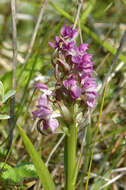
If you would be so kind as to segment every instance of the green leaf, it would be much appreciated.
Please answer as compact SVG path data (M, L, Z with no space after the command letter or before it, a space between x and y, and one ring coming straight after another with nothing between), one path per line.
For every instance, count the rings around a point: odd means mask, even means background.
M65 11L59 7L51 1L49 1L49 4L54 8L60 13L65 16L68 20L72 20L74 23L74 20L71 15L70 15Z
M55 184L54 183L49 172L42 159L41 159L39 154L38 154L30 140L25 133L22 128L18 125L18 127L20 134L21 135L26 149L36 169L36 171L39 177L41 182L44 189L45 190L56 190Z
M2 82L0 80L0 94L2 100L4 96L4 87Z
M9 98L13 96L16 92L15 90L11 90L7 92L4 97L2 103L5 103Z
M37 176L36 170L33 164L23 164L25 163L21 164L23 165L17 166L14 168L8 168L8 166L5 166L4 169L6 168L6 170L2 173L1 178L4 180L10 180L14 183L18 183L22 180L21 179L28 177L33 177Z
M1 162L0 165L0 169L3 169L3 165L5 170L13 169L12 168L12 167L7 164L3 162Z
M83 12L80 19L80 23L84 25L85 22L87 18L91 12L94 7L95 3L95 0L91 0L88 2L88 6L87 7Z
M0 157L5 157L7 152L6 151L5 146L4 149L1 145L0 147ZM0 169L1 167L1 162L0 164Z
M0 115L0 120L5 120L10 118L10 116L8 115Z

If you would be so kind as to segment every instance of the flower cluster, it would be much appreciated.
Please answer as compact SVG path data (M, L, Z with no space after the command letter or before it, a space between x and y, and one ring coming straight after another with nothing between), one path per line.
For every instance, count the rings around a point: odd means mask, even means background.
M95 73L93 69L94 62L91 61L92 55L87 53L88 45L86 42L77 47L75 39L78 34L78 29L73 29L72 26L68 26L64 25L61 29L60 36L56 36L56 43L49 42L49 45L55 49L54 53L53 53L51 61L54 68L54 72L56 80L56 85L54 91L50 91L46 85L40 83L35 85L35 88L39 88L42 92L42 94L38 102L37 110L33 112L34 117L39 119L37 125L40 132L41 123L44 130L50 129L53 133L59 125L59 123L55 116L50 98L55 99L55 102L59 105L64 104L67 108L67 103L73 103L78 98L84 101L89 107L94 108L95 106L95 99L97 95L96 90L96 83L94 77ZM57 58L55 64L55 57Z
M39 118L39 120L37 124L38 130L41 131L41 125L40 127L41 123L43 125L43 129L46 130L49 128L50 128L53 133L55 130L59 125L58 121L55 117L55 115L54 115L52 106L49 100L49 95L50 97L52 93L53 92L49 90L47 85L40 83L39 83L35 85L35 88L37 88L41 90L42 90L43 94L40 96L37 107L38 109L32 112L34 117L37 118Z
M55 53L57 57L57 61L56 65L52 60L54 68L58 67L55 70L57 78L64 86L69 92L74 100L83 96L83 98L89 107L94 108L95 106L95 99L97 95L96 90L96 83L93 75L95 73L93 70L94 61L93 63L91 59L92 55L87 53L86 51L88 48L88 44L86 43L81 44L78 48L76 45L75 37L76 38L78 34L78 30L76 29L72 29L72 26L68 26L64 25L61 29L61 33L60 31L61 36L59 37L56 36L56 43L54 44L51 42L49 42L49 45L55 49ZM63 72L61 68L62 67L65 71L63 77Z

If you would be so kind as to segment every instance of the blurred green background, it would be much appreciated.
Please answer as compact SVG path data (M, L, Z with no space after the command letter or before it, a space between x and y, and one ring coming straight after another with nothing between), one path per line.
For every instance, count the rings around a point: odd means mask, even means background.
M32 119L32 112L35 108L40 93L36 92L32 98L33 90L33 85L35 81L40 81L48 83L50 81L50 85L54 84L53 72L50 59L53 49L48 45L48 41L55 42L55 36L58 35L63 24L69 25L73 24L77 10L79 1L73 0L53 0L47 2L32 51L23 69L21 69L26 57L35 26L43 1L41 0L16 0L17 34L18 63L17 68L17 89L15 109L17 122L22 122L25 130L35 147L43 158L46 161L52 149L61 136L61 134L41 136L36 129L36 123ZM99 131L97 138L97 143L94 154L92 170L92 175L89 185L89 190L121 190L126 189L126 177L125 173L117 180L104 188L103 185L108 181L121 173L114 172L116 168L126 168L126 147L125 143L126 127L126 42L121 51L121 54L114 68L110 77L111 79L108 85L105 100L104 108L101 119ZM93 54L93 60L95 63L95 69L97 73L96 78L99 90L102 85L105 75L109 71L113 58L120 43L121 38L126 28L126 0L83 0L79 19L80 29L84 43L89 43L89 52ZM12 152L7 162L6 171L1 171L0 184L0 189L6 190L15 189L32 189L34 190L41 189L36 172L27 154L16 128L14 131L14 137L17 136L16 141L12 149ZM10 0L0 0L0 79L3 83L6 92L12 88L12 66L13 61L12 36L11 13ZM63 143L57 149L52 158L49 165L50 172L51 171L58 189L63 189L64 185L63 154ZM7 141L5 141L9 133L9 129L8 120L0 121L0 169L5 160L7 148ZM86 144L84 151L76 189L79 189L79 185L84 180L87 175L89 159L91 151L87 151ZM90 141L91 145L95 140L93 134L96 128L96 123L98 118L101 101L101 97L99 95L98 104L92 115L92 124L90 136L86 141ZM78 146L78 154L79 156L83 132L86 128L83 122L79 131ZM0 113L4 113L9 114L10 108L10 100L5 105L1 107ZM80 43L80 36L76 39ZM84 168L83 163L88 163ZM96 173L98 175L92 176Z

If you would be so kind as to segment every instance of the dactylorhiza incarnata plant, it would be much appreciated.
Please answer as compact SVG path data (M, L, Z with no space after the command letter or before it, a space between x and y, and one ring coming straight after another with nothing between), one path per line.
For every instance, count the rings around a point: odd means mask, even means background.
M94 63L91 59L92 55L86 52L88 48L88 44L86 43L81 44L78 48L76 45L76 41L75 40L78 34L78 29L72 29L72 26L68 26L64 25L60 32L61 36L56 36L56 43L49 42L49 45L54 48L54 52L51 59L54 70L55 78L56 79L55 88L52 92L47 85L41 83L35 84L35 88L41 89L42 94L38 102L37 110L33 112L34 117L39 119L38 124L38 128L40 128L40 124L42 124L44 130L50 128L53 133L59 125L59 121L54 117L58 115L54 113L54 105L58 104L57 105L63 115L64 120L65 116L63 113L64 108L61 108L61 106L65 106L65 110L67 115L69 111L69 107L73 106L76 102L85 108L85 104L93 109L95 106L95 100L97 95L96 88L97 87L95 79L93 75L97 74L93 70ZM56 63L53 61L56 56ZM72 115L71 116L69 119L71 119Z
M37 107L37 110L33 111L33 117L38 118L37 128L38 126L39 131L46 130L51 130L53 134L59 126L62 128L62 123L66 124L66 128L69 130L66 136L65 155L66 153L65 160L67 166L65 170L67 170L66 175L66 189L73 190L76 182L73 182L74 176L76 150L77 130L78 122L77 117L78 119L79 108L83 112L86 108L91 107L93 110L95 106L95 102L97 94L96 89L97 85L94 77L96 74L93 69L94 62L92 60L92 55L87 52L88 48L88 44L84 43L77 47L76 42L76 38L78 34L78 28L73 29L72 26L68 26L64 25L61 29L60 36L56 36L56 40L55 44L51 42L48 43L54 50L51 60L54 71L55 78L56 80L54 90L50 90L48 86L44 84L40 83L35 84L35 88L39 89L43 92L39 99Z

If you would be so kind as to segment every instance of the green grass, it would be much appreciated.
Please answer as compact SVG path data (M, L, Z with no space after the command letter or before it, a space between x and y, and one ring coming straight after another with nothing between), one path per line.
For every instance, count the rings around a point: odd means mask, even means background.
M63 0L48 1L48 5L45 9L44 16L40 25L32 52L22 71L22 65L20 61L20 57L24 58L27 53L29 43L35 26L36 20L40 10L42 1L35 1L21 0L17 5L17 11L23 15L25 20L17 19L18 60L16 82L17 80L15 111L15 117L14 142L7 157L6 155L8 146L9 125L7 119L10 113L10 95L7 101L1 104L3 98L12 87L12 71L7 71L6 64L12 65L12 34L9 2L0 1L0 11L2 16L4 16L4 21L0 16L0 82L0 108L0 189L14 190L19 189L23 190L37 188L42 189L38 176L43 184L42 174L39 170L41 163L45 170L45 174L49 170L54 180L54 184L50 176L49 188L56 185L60 190L64 189L64 168L63 164L64 144L64 140L54 153L49 163L48 170L46 170L43 164L48 158L49 154L60 138L61 134L57 133L56 135L50 134L46 135L42 135L38 133L35 120L33 120L32 111L35 109L40 92L34 90L33 85L38 77L45 81L51 88L55 84L51 62L52 48L48 45L48 41L55 42L55 36L58 35L63 24L70 25L74 24L75 16L77 9L77 1ZM91 125L86 125L86 119L89 115L85 113L83 120L78 132L77 155L78 162L76 164L75 174L76 184L76 189L83 190L99 190L103 185L107 183L103 178L111 179L119 174L115 172L113 176L111 172L113 169L125 167L125 131L126 121L125 117L126 107L126 97L125 92L126 86L126 51L123 46L117 62L112 72L116 69L121 62L125 63L116 73L108 85L101 117L98 121L100 107L103 102L101 95L98 99L97 106L91 115ZM119 46L120 40L124 32L126 20L124 16L126 9L126 4L125 0L118 0L114 1L110 0L102 1L94 0L86 1L83 1L83 8L80 12L79 21L77 24L81 33L84 43L89 43L89 52L94 52L93 60L95 60L95 69L100 66L96 77L99 84L103 82L106 73L110 68L113 58L116 53ZM119 183L114 183L117 189L121 189L125 182L122 176ZM35 159L39 159L40 163L34 167L36 160L32 157L31 153L36 154ZM103 188L106 190L114 190L113 185L111 184ZM85 137L83 150L81 153L81 147L83 139L83 134ZM96 30L102 34L102 38L96 34ZM102 62L108 53L110 54L105 62ZM88 16L93 18L94 23L91 23ZM90 179L92 172L96 175ZM81 41L80 36L77 39L78 43ZM46 186L49 181L45 178ZM24 143L23 145L21 135L23 138ZM9 50L7 54L5 50ZM16 128L18 124L19 129ZM97 135L95 135L97 129Z

